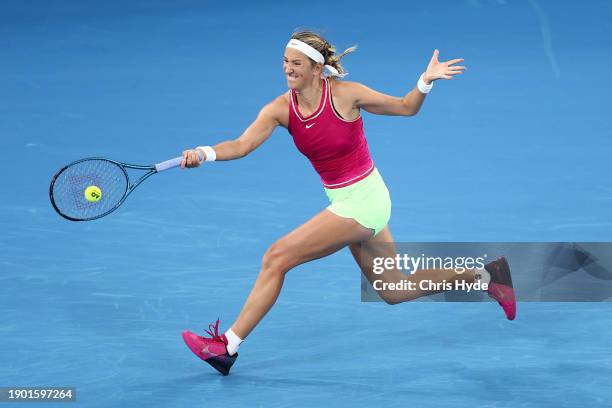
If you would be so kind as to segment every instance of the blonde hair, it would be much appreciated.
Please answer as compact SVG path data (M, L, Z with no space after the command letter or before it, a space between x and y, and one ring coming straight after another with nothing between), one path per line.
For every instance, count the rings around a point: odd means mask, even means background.
M334 67L341 74L346 72L340 62L340 59L347 54L356 50L357 46L355 45L346 49L342 53L337 55L335 47L320 35L311 31L295 31L290 38L299 40L309 45L321 53L325 59L324 65L329 65ZM316 64L316 62L311 59L311 64Z

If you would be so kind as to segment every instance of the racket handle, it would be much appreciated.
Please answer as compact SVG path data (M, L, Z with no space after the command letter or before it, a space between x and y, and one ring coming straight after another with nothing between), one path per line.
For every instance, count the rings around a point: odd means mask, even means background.
M159 172L180 166L181 163L183 159L182 155L173 159L168 160L157 164L155 166L156 171ZM199 150L198 153L199 160L202 160L202 154Z
M181 163L184 157L180 156L157 164L155 166L156 171L159 172L173 168L180 166Z

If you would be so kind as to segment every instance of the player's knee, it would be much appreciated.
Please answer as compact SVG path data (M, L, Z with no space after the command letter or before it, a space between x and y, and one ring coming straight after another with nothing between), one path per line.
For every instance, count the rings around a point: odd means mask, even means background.
M276 242L269 247L265 253L263 257L262 264L262 270L269 274L274 275L278 275L283 276L290 269L289 262L286 249L281 242Z
M401 303L401 301L392 293L387 292L389 291L379 291L378 294L379 296L386 304L391 305L395 305Z

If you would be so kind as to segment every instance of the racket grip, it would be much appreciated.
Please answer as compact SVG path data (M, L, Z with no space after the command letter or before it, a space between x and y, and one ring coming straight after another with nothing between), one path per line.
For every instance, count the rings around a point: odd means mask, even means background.
M159 172L173 168L180 166L181 162L183 158L184 157L180 156L157 164L155 166L156 171Z

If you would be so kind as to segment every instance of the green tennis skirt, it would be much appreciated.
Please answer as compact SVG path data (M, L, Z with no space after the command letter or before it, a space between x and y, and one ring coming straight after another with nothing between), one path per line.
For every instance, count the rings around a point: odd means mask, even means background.
M326 208L338 216L346 218L351 218L355 220L364 227L374 230L374 235L378 234L388 223L391 215L391 202L389 192L381 176L375 167L372 173L365 178L355 183L345 187L334 189L330 189L324 188L331 204Z

